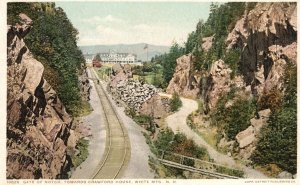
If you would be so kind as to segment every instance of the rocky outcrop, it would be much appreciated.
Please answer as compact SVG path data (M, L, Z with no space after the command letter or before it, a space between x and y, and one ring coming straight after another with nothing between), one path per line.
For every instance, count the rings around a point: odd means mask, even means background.
M211 47L212 47L214 39L214 36L210 36L212 37L206 37L202 39L202 44L201 45L202 49L206 52L208 52Z
M239 149L240 149L239 153L244 159L248 159L251 155L252 153L255 149L256 144L258 141L259 134L262 127L262 126L266 124L268 119L271 112L270 109L266 109L258 112L259 118L253 118L250 120L251 124L248 128L240 132L236 135L236 139L239 145Z
M232 86L237 87L244 88L257 95L258 97L265 93L269 92L273 89L281 89L283 85L282 79L286 63L289 62L296 62L297 51L296 36L297 27L295 23L296 7L296 3L257 3L256 7L249 12L246 11L243 17L237 21L235 26L227 38L227 50L237 48L241 48L241 59L239 64L242 75L234 79L230 79L231 70L222 62L218 61L214 62L211 68L210 73L205 79L205 84L200 84L200 92L206 103L206 110L208 111L214 108L220 96L221 96L230 90Z
M81 67L82 69L82 73L78 78L80 90L82 100L85 101L89 101L90 99L90 95L91 85L90 85L86 69L86 68L87 67L82 65Z
M199 89L198 87L200 79L197 76L193 75L193 70L194 72L193 65L193 58L191 54L186 55L182 56L175 61L177 61L177 65L175 71L171 80L166 90L167 93L172 94L176 92L182 96L192 98L197 98L197 97L199 93Z
M112 77L108 85L108 91L112 91L117 88L117 84L120 82L124 83L128 81L128 79L132 79L132 73L130 65L126 65L122 66L121 64L114 64L112 68ZM112 93L114 93L113 91Z
M15 26L8 26L7 35L7 160L7 168L6 174L7 178L20 178L24 179L31 178L66 178L68 170L71 164L69 156L67 154L67 143L70 132L72 121L58 97L56 93L43 77L44 66L34 58L26 46L23 40L24 36L28 33L32 25L32 20L25 15L21 14L22 23Z
M214 62L211 68L209 77L208 78L208 84L209 88L206 93L205 102L207 102L208 110L210 110L215 107L216 104L219 98L223 93L231 91L230 90L230 86L232 82L230 75L232 71L224 62L223 60L219 60L215 62Z
M257 3L256 7L248 13L247 11L243 18L238 21L233 31L229 34L227 39L228 49L234 48L238 47L242 49L241 62L240 64L242 73L245 81L247 85L252 85L257 86L258 94L265 90L267 91L273 88L280 88L281 86L280 78L282 74L285 65L288 60L296 63L296 52L297 28L295 23L296 15L296 3L287 3Z
M219 97L223 94L230 91L233 86L240 92L234 94L248 98L254 97L259 99L263 94L271 92L274 88L284 91L283 87L284 83L283 79L285 67L287 63L296 63L297 53L297 27L295 23L296 15L296 3L257 3L256 7L249 12L246 11L243 17L237 21L235 27L227 37L227 50L239 48L241 52L239 64L239 68L241 72L241 76L240 80L229 78L230 70L225 66L221 66L216 61L212 66L209 77L207 80L206 101L208 105L208 110L213 109ZM267 122L270 113L270 109L266 109L258 112L259 118L254 118L250 120L251 124L248 128L240 132L236 136L236 141L238 145L237 149L239 156L244 159L248 159L256 148L261 127ZM234 98L225 103L226 108L231 106L235 100ZM224 146L227 145L225 139L221 139ZM245 95L248 91L249 95Z
M230 91L233 86L240 89L245 86L245 85L241 76L235 76L232 80L231 75L232 71L229 67L229 66L225 64L223 60L219 60L213 63L206 81L206 85L207 87L204 91L203 97L206 105L205 110L208 111L214 109L220 97L226 93ZM229 106L234 102L227 102L229 103L225 106Z

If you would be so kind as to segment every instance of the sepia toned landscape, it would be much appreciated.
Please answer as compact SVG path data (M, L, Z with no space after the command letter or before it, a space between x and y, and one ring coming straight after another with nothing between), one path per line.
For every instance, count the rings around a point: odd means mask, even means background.
M297 171L297 2L133 2L65 2L7 2L7 103L6 144L6 179L296 179Z

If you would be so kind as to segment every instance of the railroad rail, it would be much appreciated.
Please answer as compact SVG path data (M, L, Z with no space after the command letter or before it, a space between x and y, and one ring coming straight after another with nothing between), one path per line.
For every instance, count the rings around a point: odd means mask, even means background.
M93 68L89 68L90 72L92 76L90 79L94 81L96 91L99 96L102 106L105 117L106 131L107 131L106 138L106 142L105 147L104 156L99 164L97 169L93 175L92 173L92 179L115 179L120 177L126 166L129 160L130 156L130 143L128 135L126 129L123 124L110 100L101 83L98 83L99 79L96 73Z

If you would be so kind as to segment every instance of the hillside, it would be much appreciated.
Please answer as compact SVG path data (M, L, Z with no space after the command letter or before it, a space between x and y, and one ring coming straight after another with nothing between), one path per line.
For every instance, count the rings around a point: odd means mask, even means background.
M290 178L297 172L297 121L296 117L297 109L296 93L297 85L297 65L296 61L297 47L296 3L241 3L212 4L209 17L206 22L200 21L197 25L196 30L190 33L184 47L172 46L170 52L157 58L154 62L162 64L164 68L164 79L168 84L166 91L171 94L176 92L182 96L200 100L199 110L189 116L189 123L192 128L209 136L215 148L256 168L273 177L280 178Z
M80 46L80 48L84 54L91 54L102 53L112 51L123 53L132 53L137 54L138 61L139 60L146 61L147 59L147 50L143 48L145 47L146 43L140 43L136 44L126 44L106 45L102 45L84 46ZM168 46L150 45L149 43L148 48L148 60L149 60L156 55L160 55L165 53L169 51L169 47Z

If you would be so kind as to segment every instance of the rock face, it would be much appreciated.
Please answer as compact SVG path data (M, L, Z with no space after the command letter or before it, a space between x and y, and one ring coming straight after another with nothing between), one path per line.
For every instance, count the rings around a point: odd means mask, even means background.
M232 71L224 62L223 60L219 60L215 62L214 62L211 68L209 77L208 78L208 82L209 89L207 89L205 99L207 103L208 101L207 107L208 105L208 110L212 109L216 104L220 96L225 92L229 92L230 88L230 86L232 82L230 78L230 74Z
M253 93L257 93L258 97L264 93L267 93L274 88L278 89L282 88L283 83L282 78L285 66L287 62L296 62L297 50L296 38L297 32L297 27L295 23L296 7L296 3L257 3L256 7L249 12L245 12L244 16L237 22L234 28L227 38L227 50L234 48L241 48L241 54L240 69L242 74L238 78L230 79L231 70L219 60L213 63L208 77L205 77L205 84L200 84L200 92L205 101L207 111L214 109L219 97L230 90L232 85L236 87L243 88Z
M289 60L296 63L296 52L297 28L295 23L296 7L296 3L258 3L255 8L248 13L247 11L243 18L238 21L233 31L229 34L227 39L228 49L238 47L242 49L241 70L247 85L252 85L257 86L258 93L261 93L263 90L268 91L273 88L280 88L281 84L279 80L282 75L285 64Z
M8 26L7 35L7 162L6 178L20 178L24 179L31 178L67 178L66 173L71 164L70 159L66 152L68 139L72 120L66 112L64 107L58 98L56 93L43 77L44 66L34 58L26 46L23 40L24 37L29 31L33 22L23 13L20 17L22 21L22 25Z
M86 67L83 63L81 66L81 73L78 77L79 84L80 90L80 95L83 101L89 101L90 99L90 94L91 88L92 88L90 84L88 75L86 69Z
M187 97L193 98L197 98L197 97L199 93L199 89L198 87L200 79L194 75L193 74L194 69L193 68L193 58L191 54L186 55L182 56L181 57L177 59L177 64L173 77L170 82L166 90L167 93L172 94L176 92L182 96Z
M83 72L82 70L82 74L79 76L78 81L79 79L80 91L82 100L87 101L91 100L90 99L90 95L91 85L90 85L87 73L86 68L85 66L82 66Z

